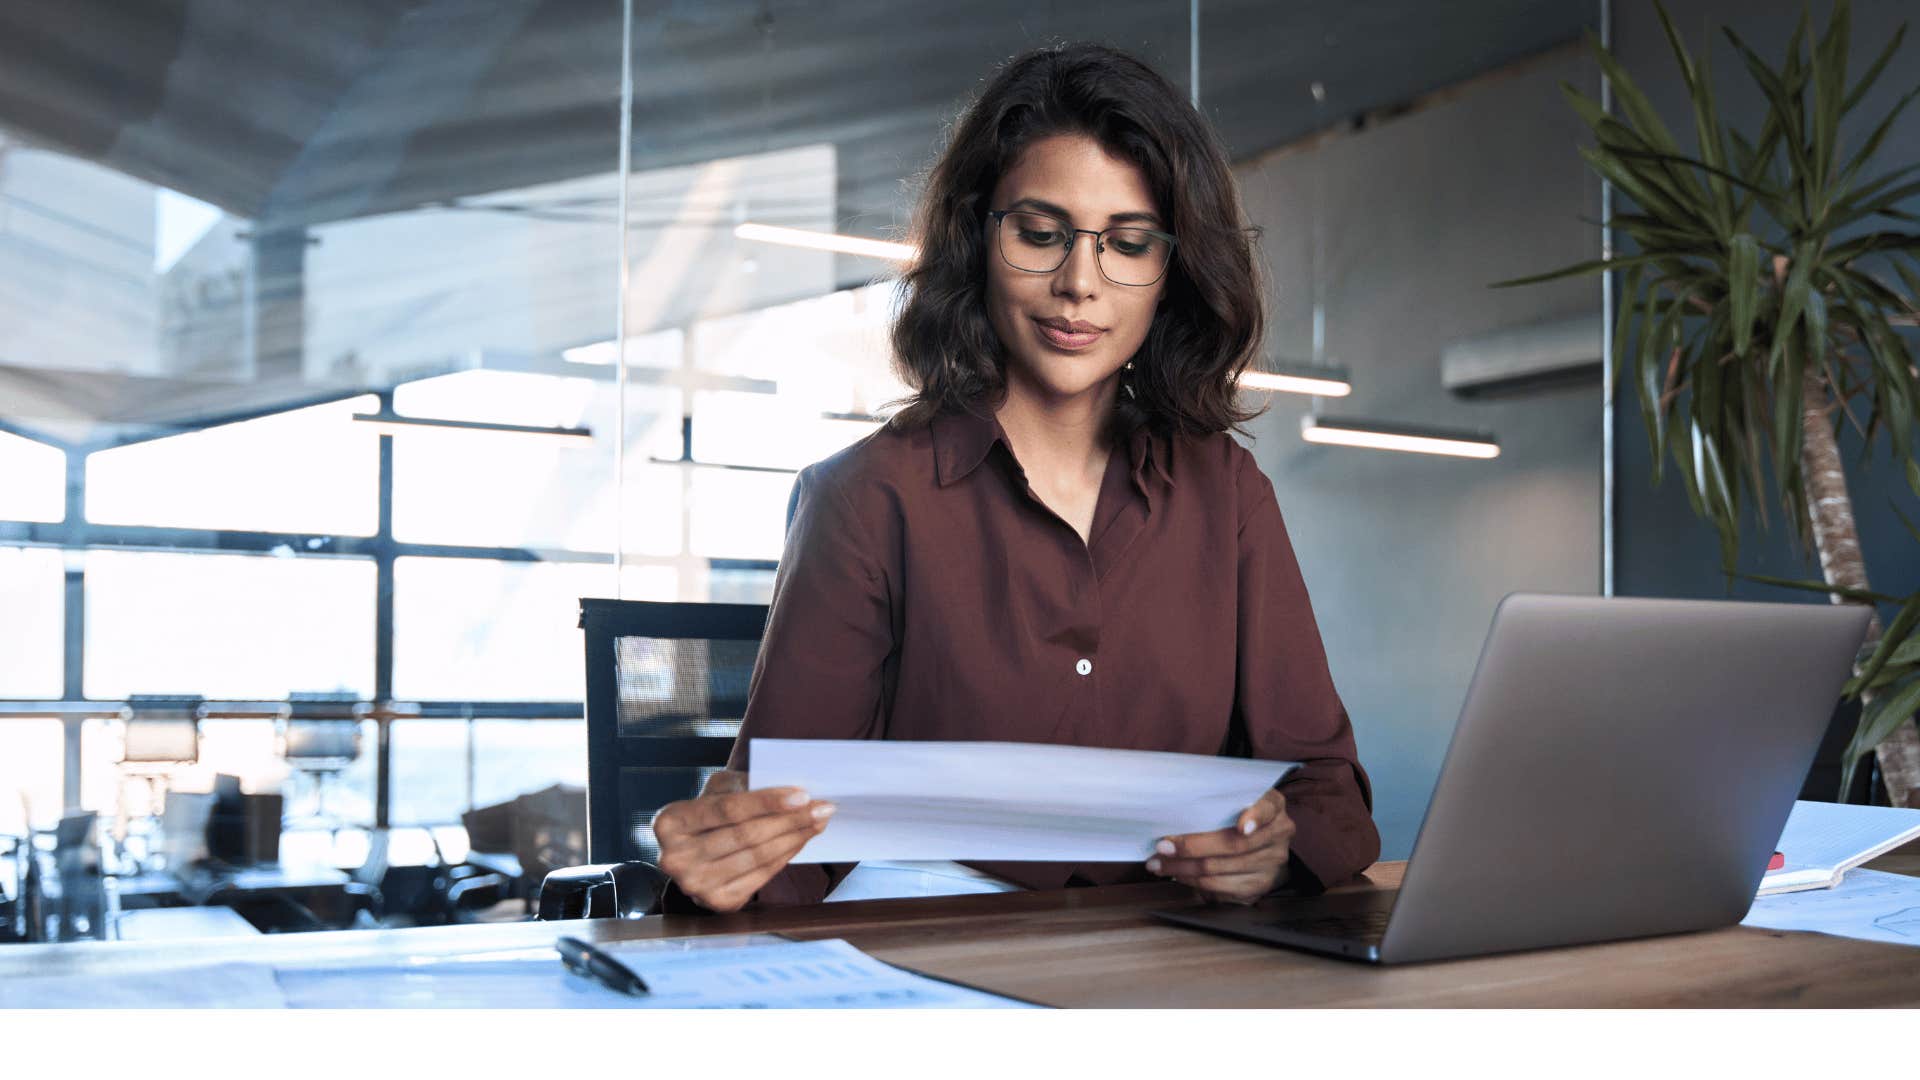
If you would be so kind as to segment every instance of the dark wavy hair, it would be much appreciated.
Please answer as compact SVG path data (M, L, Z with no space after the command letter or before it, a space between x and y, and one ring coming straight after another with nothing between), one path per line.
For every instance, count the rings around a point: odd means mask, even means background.
M893 422L905 427L920 426L941 411L994 409L1004 400L1006 352L989 320L984 291L990 239L983 225L997 181L1031 143L1048 136L1074 133L1092 138L1111 154L1140 168L1177 241L1163 298L1119 394L1117 430L1124 433L1149 423L1158 431L1209 434L1237 427L1259 413L1240 406L1235 379L1252 361L1262 339L1265 316L1252 246L1259 230L1243 223L1238 192L1225 152L1211 126L1163 76L1126 52L1096 44L1064 44L1033 50L1006 62L952 127L949 143L925 175L911 236L919 252L902 277L902 296L891 332L894 368L914 391Z

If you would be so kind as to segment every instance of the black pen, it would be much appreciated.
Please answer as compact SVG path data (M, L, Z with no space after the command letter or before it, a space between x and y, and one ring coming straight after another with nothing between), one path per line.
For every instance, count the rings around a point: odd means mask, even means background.
M616 992L637 996L649 994L649 989L644 980L616 958L591 944L571 936L561 936L554 942L567 968L576 974L591 978Z

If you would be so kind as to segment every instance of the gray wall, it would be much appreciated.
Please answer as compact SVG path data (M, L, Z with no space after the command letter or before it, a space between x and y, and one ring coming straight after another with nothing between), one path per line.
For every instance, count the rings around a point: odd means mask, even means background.
M1693 515L1678 480L1671 476L1659 490L1651 485L1651 458L1635 398L1623 394L1618 412L1617 591L1624 595L1719 597L1727 595L1714 530ZM1668 6L1690 49L1698 53L1711 40L1717 95L1734 128L1752 135L1763 112L1763 100L1719 28L1728 24L1772 64L1780 61L1801 6L1779 0L1670 0ZM1877 591L1904 595L1920 589L1920 552L1891 509L1895 499L1910 518L1920 518L1920 506L1888 459L1885 436L1880 439L1870 468L1860 466L1860 442L1848 429L1841 441L1869 574ZM1672 55L1650 4L1629 2L1616 5L1614 42L1632 77L1650 96L1684 145L1692 146L1689 106ZM1920 7L1909 0L1862 0L1853 4L1854 43L1848 78L1856 79L1903 21L1920 20ZM1842 133L1845 153L1914 85L1920 65L1920 42L1912 36ZM1779 513L1770 513L1771 531L1748 528L1741 558L1742 570L1798 578L1818 578L1818 563L1794 552ZM1880 150L1881 170L1920 161L1920 111L1909 109ZM1736 582L1732 591L1736 597L1782 601L1823 602L1819 596ZM1827 4L1818 4L1815 17L1817 31L1827 17ZM1920 198L1905 207L1920 214ZM1896 221L1873 228L1901 228Z
M1583 130L1557 90L1560 81L1597 88L1596 67L1578 51L1563 49L1502 78L1471 85L1459 97L1361 132L1257 159L1239 169L1248 213L1263 229L1273 319L1267 346L1278 353L1306 357L1311 347L1311 241L1317 170L1322 170L1328 358L1351 368L1354 394L1324 402L1326 413L1493 431L1501 438L1502 457L1488 462L1307 445L1298 433L1309 399L1275 394L1271 411L1251 425L1254 454L1273 481L1311 592L1336 682L1353 718L1363 762L1374 776L1385 858L1404 857L1412 846L1494 606L1515 589L1593 594L1599 587L1601 407L1599 384L1490 403L1452 399L1439 385L1439 354L1447 343L1509 326L1600 308L1597 279L1495 292L1487 284L1598 256L1598 188L1574 150Z

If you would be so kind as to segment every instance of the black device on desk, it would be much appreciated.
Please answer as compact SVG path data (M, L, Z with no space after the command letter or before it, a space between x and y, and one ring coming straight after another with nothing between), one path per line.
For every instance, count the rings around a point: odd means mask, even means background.
M1419 961L1691 931L1732 925L1745 916L1827 725L1873 610L1869 607L1515 595L1499 605L1400 888L1299 899L1271 899L1250 907L1159 911L1155 916L1180 925L1376 963Z

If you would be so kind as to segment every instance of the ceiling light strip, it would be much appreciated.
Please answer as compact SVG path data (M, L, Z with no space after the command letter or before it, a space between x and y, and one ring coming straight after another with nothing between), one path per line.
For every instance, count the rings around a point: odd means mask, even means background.
M1489 460L1500 455L1498 440L1492 434L1390 424L1361 420L1344 420L1307 416L1302 418L1302 438L1311 443Z
M913 245L751 222L745 222L735 227L734 234L737 238L804 248L899 261L910 261L918 251Z
M1328 397L1346 397L1352 392L1352 386L1344 374L1335 372L1317 373L1247 370L1238 377L1238 384L1241 388Z

